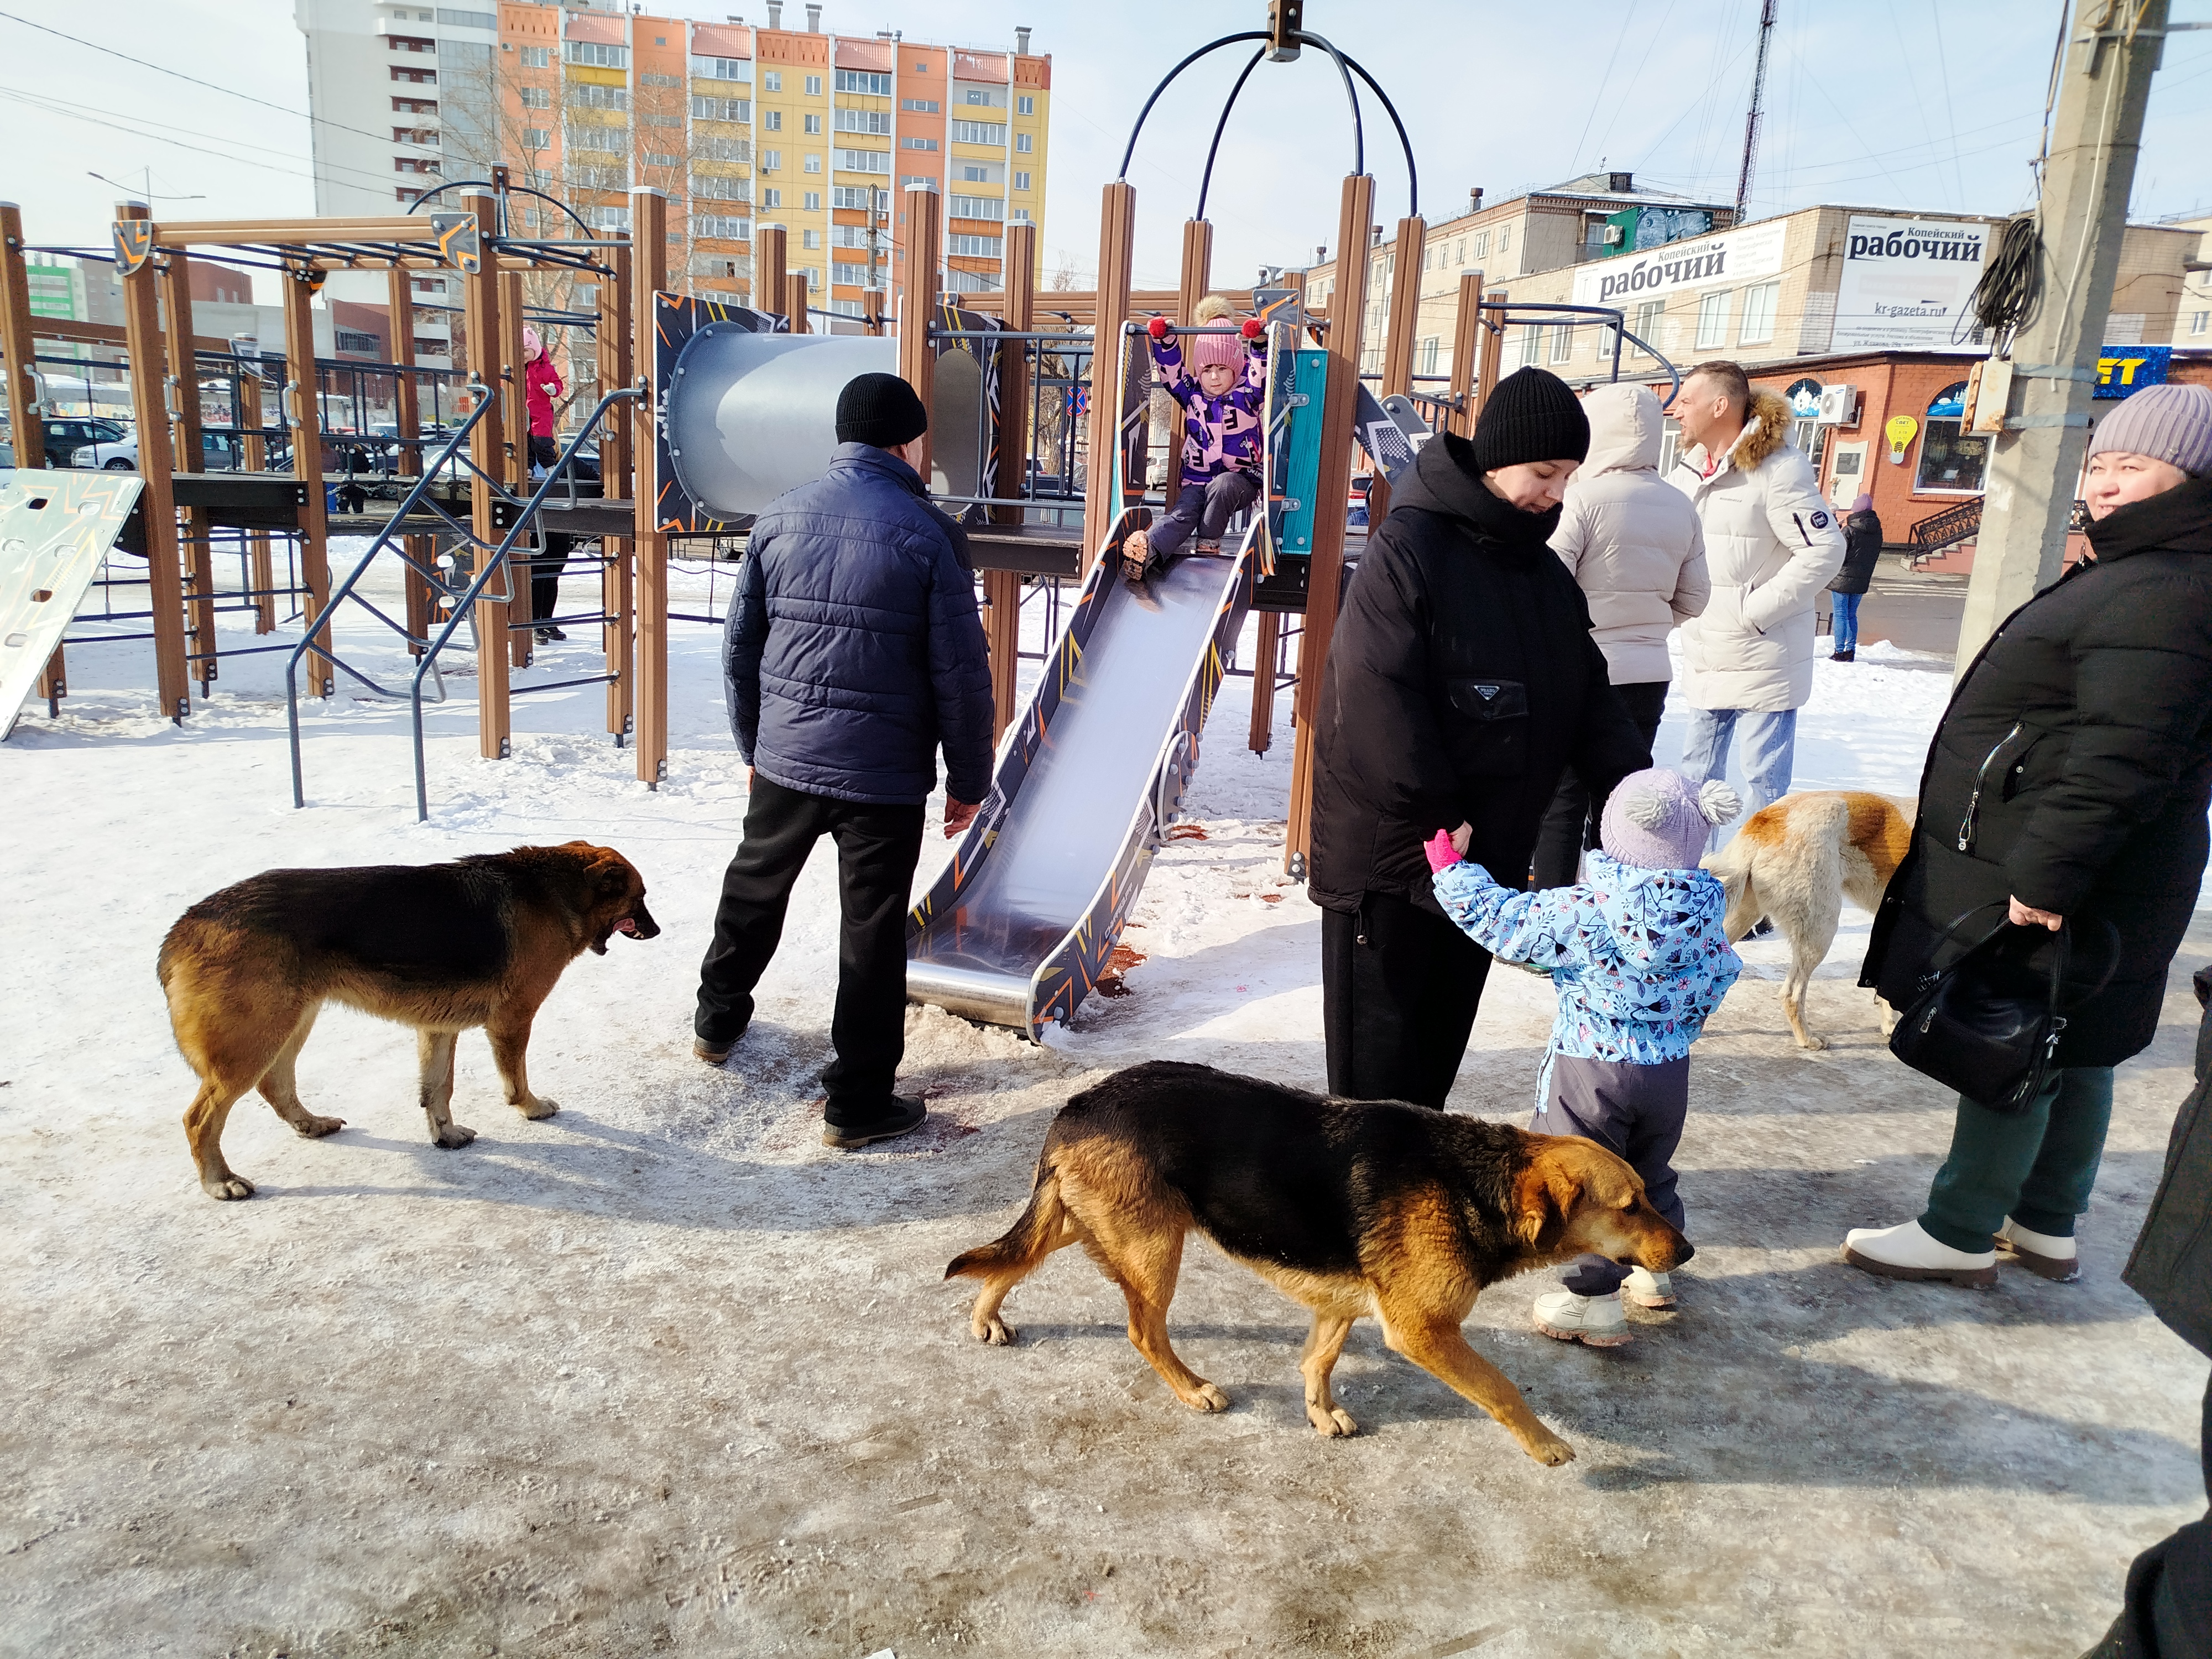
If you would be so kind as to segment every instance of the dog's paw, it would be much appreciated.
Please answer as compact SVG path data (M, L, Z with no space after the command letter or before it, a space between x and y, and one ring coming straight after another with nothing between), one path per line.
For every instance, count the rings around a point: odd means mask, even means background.
M1231 1402L1225 1392L1211 1382L1200 1381L1191 1395L1184 1397L1184 1403L1195 1411L1210 1413L1227 1411Z
M556 1102L548 1097L532 1097L530 1100L516 1103L517 1109L526 1119L534 1121L548 1118L556 1114L560 1109Z
M324 1116L309 1114L291 1121L295 1132L303 1138L322 1138L336 1133L345 1126L345 1120L333 1116Z
M448 1122L434 1128L432 1134L434 1143L443 1149L457 1149L465 1147L473 1142L477 1133L473 1129L453 1122Z
M1325 1437L1347 1437L1358 1434L1358 1425L1352 1418L1340 1407L1324 1408L1309 1402L1306 1408L1310 1420L1316 1430Z
M993 1316L986 1319L971 1320L971 1331L977 1340L991 1346L1012 1346L1018 1334L1000 1317Z
M1562 1438L1546 1431L1541 1436L1524 1443L1524 1448L1534 1460L1547 1467L1559 1467L1575 1460L1576 1454L1572 1447Z
M1807 1032L1797 1038L1798 1046L1809 1052L1823 1050L1830 1046L1826 1039L1814 1033Z
M202 1181L203 1188L210 1197L219 1200L242 1200L252 1196L256 1190L252 1182L226 1170L222 1175Z

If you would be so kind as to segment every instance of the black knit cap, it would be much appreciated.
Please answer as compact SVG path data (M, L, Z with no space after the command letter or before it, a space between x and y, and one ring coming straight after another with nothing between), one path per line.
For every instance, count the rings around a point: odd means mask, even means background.
M1472 462L1479 471L1534 462L1587 459L1590 441L1589 423L1579 399L1561 379L1540 368L1525 367L1499 382L1483 404L1472 441Z
M868 373L855 377L845 385L839 396L836 415L836 438L840 443L860 442L886 448L908 442L927 432L927 413L918 395L902 378L889 373Z

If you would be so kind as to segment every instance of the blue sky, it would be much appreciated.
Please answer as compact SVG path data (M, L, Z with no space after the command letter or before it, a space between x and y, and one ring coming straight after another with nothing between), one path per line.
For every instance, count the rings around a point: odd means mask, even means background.
M1376 75L1407 121L1430 221L1451 217L1480 184L1492 201L1607 164L1656 186L1722 201L1733 198L1759 0L1586 0L1573 8L1387 0L1308 0L1307 21ZM294 112L306 109L303 42L283 0L114 0L76 7L0 0L0 7L215 83L205 88L0 21L0 143L33 242L101 241L116 189L85 176L89 170L137 182L150 167L158 211L176 217L262 216L311 209L306 119L214 90L231 88ZM1781 0L1752 211L1759 216L1827 200L1873 206L2003 212L2027 205L2060 6L2056 0ZM1054 93L1044 264L1092 280L1101 185L1113 175L1141 100L1176 59L1212 37L1260 25L1261 0L1133 0L1086 7L969 0L828 2L824 27L860 35L895 25L912 36L987 46L1010 46L1016 24L1033 26L1035 50L1053 54ZM1261 263L1301 263L1334 234L1339 184L1352 159L1343 92L1326 59L1311 52L1300 63L1255 70L1224 137L1211 204L1218 278L1241 285ZM1182 221L1193 211L1206 144L1248 47L1226 47L1187 73L1148 121L1128 175L1139 189L1139 282L1172 285ZM2212 31L2174 36L2154 88L2132 206L2141 218L2212 206ZM1367 155L1386 223L1407 210L1407 173L1386 117L1369 100ZM711 6L661 8L719 20L734 9L764 21L761 0L721 0ZM2212 0L2172 0L2176 17L2212 19Z

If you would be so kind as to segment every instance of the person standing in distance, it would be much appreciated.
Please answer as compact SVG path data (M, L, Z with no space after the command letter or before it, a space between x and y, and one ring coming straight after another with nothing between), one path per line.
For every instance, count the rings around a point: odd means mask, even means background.
M1701 363L1686 380L1674 406L1685 448L1668 481L1689 497L1701 521L1711 594L1703 613L1683 625L1681 692L1690 712L1680 770L1697 781L1725 778L1732 738L1742 734L1747 817L1788 793L1790 787L1797 710L1810 699L1816 646L1816 599L1842 567L1845 538L1804 454L1785 442L1791 417L1789 404L1771 392L1753 392L1742 368L1729 361Z
M843 387L836 410L838 447L823 478L778 496L757 520L726 629L724 662L730 717L738 747L751 771L743 842L728 867L697 997L695 1053L719 1066L742 1036L755 1009L752 992L775 951L792 890L818 837L827 834L837 848L842 921L830 1064L823 1073L825 1145L848 1149L908 1133L925 1120L922 1100L895 1094L906 1008L905 926L939 746L945 754L948 838L971 822L989 786L993 713L988 658L963 532L931 503L914 465L928 419L918 395L896 374L860 374Z
M1870 584L1882 547L1883 527L1872 505L1871 495L1863 492L1856 496L1844 523L1846 552L1838 574L1831 584L1832 661L1853 662L1858 634L1857 616L1861 602Z

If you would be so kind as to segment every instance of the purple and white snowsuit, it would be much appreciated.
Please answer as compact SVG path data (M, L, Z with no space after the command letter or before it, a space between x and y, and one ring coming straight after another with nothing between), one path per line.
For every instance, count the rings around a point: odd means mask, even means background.
M1185 363L1185 355L1175 335L1148 342L1158 380L1182 410L1184 428L1180 459L1180 490L1175 506L1148 532L1147 545L1154 560L1172 556L1196 531L1201 540L1219 541L1231 516L1250 506L1259 493L1267 352L1265 337L1248 342L1243 376L1219 398L1209 397Z

